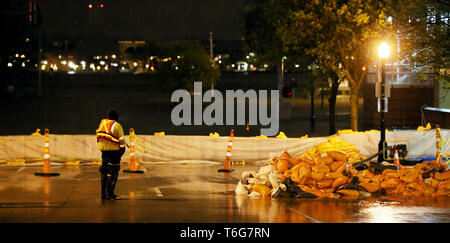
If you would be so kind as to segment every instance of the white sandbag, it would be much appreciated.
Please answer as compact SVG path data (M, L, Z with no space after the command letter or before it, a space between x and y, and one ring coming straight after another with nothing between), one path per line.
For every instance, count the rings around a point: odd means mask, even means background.
M272 188L276 188L282 183L281 179L281 175L276 171L272 171L269 176L270 183Z
M248 195L248 191L243 184L239 181L238 185L236 187L235 191L236 195L241 196L246 195L244 196Z
M257 192L253 191L248 195L248 196L252 198L257 198L261 197L261 194Z
M267 176L273 171L277 169L276 168L274 165L271 164L261 167L259 171L258 170L258 174L268 175Z

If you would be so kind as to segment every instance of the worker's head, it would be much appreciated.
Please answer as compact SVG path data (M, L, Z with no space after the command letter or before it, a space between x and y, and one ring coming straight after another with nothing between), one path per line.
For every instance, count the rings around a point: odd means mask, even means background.
M119 119L119 115L118 111L117 111L113 109L112 109L108 111L108 119L118 121Z

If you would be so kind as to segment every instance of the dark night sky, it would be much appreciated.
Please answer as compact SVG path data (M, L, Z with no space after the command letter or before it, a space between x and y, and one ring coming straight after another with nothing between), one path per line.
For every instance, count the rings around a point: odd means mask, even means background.
M184 40L188 39L205 40L209 39L209 32L213 31L215 38L227 41L232 40L239 40L241 36L241 18L239 14L240 0L104 0L103 17L103 25L100 18L90 16L88 6L89 2L100 2L89 0L42 0L43 12L43 27L45 34L51 38L84 38L89 35L97 35L102 34L106 39L155 40Z

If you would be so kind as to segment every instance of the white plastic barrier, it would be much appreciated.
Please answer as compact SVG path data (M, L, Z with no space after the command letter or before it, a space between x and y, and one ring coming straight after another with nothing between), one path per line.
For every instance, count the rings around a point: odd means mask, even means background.
M143 145L145 152L136 147L136 159L144 162L181 161L203 161L224 162L228 143L228 136L215 137L205 136L182 136L168 135L164 136L142 135L137 134ZM267 162L271 156L279 156L285 149L292 155L300 155L316 145L327 141L327 137L307 138L267 138L245 137L235 137L233 141L233 154L231 159L235 161L258 162ZM54 135L50 134L51 158L60 158L90 160L100 160L101 154L97 146L95 135ZM0 160L9 160L35 158L43 158L43 136L0 136ZM406 141L409 145L409 158L426 157L434 157L436 149L436 133L434 129L426 131L406 131L386 132L386 141ZM377 152L380 135L379 131L357 134L345 134L337 136L355 145L363 156L368 156ZM442 139L450 139L450 130L441 129ZM444 141L443 154L450 153L450 143ZM123 161L129 161L128 149L123 157Z

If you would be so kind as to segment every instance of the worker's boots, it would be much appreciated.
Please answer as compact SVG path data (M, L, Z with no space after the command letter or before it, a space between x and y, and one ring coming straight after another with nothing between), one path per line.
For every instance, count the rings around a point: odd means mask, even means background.
M117 177L116 177L112 175L108 175L107 192L107 194L108 200L112 199L114 200L118 198L118 196L114 194L114 191L117 180Z
M119 199L119 196L115 195L114 191L118 179L118 175L120 168L120 166L114 165L112 166L111 167L110 174L108 174L107 185L107 197L110 201L110 199L115 200Z
M106 200L108 199L107 196L107 176L102 174L101 177L101 198L102 200Z
M101 166L99 170L100 170L101 175L100 180L101 178L101 198L102 200L106 200L108 199L107 186L108 178L106 169L102 166Z

